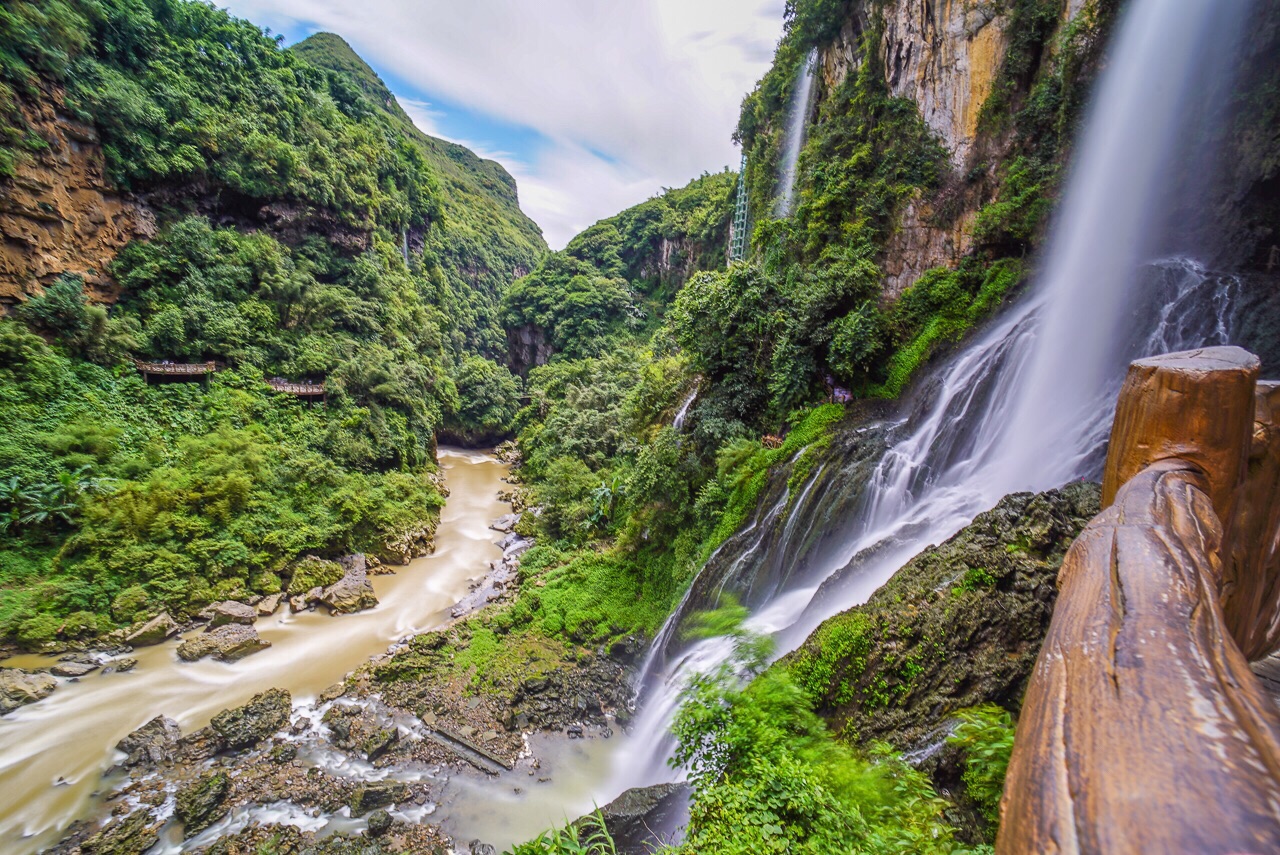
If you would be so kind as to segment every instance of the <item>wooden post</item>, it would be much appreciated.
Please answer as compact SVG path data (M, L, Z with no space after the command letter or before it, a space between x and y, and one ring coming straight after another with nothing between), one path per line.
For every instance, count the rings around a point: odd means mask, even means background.
M1059 598L1024 701L1002 801L997 855L1044 853L1280 853L1280 711L1252 674L1219 600L1226 562L1232 553L1231 526L1253 527L1253 514L1241 523L1232 514L1246 504L1243 487L1253 436L1258 359L1237 348L1211 348L1134 362L1120 395L1104 477L1103 512L1090 523L1067 554L1058 578ZM1241 603L1251 602L1255 581L1236 579ZM1275 504L1264 488L1268 520Z

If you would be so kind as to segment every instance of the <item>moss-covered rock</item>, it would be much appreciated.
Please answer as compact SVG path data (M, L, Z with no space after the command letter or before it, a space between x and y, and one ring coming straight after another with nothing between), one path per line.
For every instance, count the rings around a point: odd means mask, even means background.
M158 831L162 823L155 820L149 811L140 808L123 819L110 824L81 844L80 851L94 855L141 855L153 846L158 840Z
M230 778L225 771L207 773L181 788L176 795L176 816L183 824L185 837L189 837L210 826L228 810L223 806L230 789Z
M866 603L826 620L801 647L778 662L814 698L816 709L847 742L864 744L881 739L907 751L930 741L951 712L988 702L1016 711L1048 626L1056 596L1056 575L1064 553L1089 519L1098 512L1098 485L1077 483L1037 495L1021 493L1011 495L942 545L928 548L909 562Z
M344 577L344 569L338 562L322 559L316 556L309 555L300 559L293 565L287 591L291 595L304 594L317 587L323 588L336 583Z
M212 718L211 727L218 735L223 745L231 749L240 749L253 746L270 736L288 724L291 708L291 696L287 690L274 688L254 696L248 703L240 707L222 711Z

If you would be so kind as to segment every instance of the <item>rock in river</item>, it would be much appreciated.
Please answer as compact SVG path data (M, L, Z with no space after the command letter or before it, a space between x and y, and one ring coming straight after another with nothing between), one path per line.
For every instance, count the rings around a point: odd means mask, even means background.
M54 677L45 673L31 673L16 669L0 669L0 715L6 714L21 706L41 700L53 692L58 684Z
M160 643L178 632L179 626L167 612L162 612L155 617L146 622L139 628L126 636L125 641L130 645L135 647L151 645Z
M50 668L50 673L56 676L71 678L84 676L89 673L96 670L100 667L97 663L86 662L82 661L64 661L56 664Z
M143 765L153 766L172 761L181 735L177 722L165 716L157 716L123 738L116 747L128 755L123 764L127 767Z
M253 623L257 617L257 612L252 606L239 602L228 600L212 606L211 629L230 624L239 624L248 625Z
M371 584L367 578L367 564L364 554L357 554L343 558L340 562L345 572L341 579L323 590L320 596L320 601L335 613L342 614L350 613L372 608L379 604Z
M180 658L187 661L194 661L209 655L221 661L232 662L270 646L270 642L260 638L253 627L240 624L228 624L184 640L179 646L177 651Z
M286 689L273 688L254 696L246 705L223 711L212 717L211 726L224 746L231 749L239 749L253 746L280 730L288 723L291 710L291 695Z

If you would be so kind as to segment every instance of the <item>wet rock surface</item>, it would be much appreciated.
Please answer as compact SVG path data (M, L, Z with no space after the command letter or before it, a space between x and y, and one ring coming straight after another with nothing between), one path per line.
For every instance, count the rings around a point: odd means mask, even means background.
M140 766L155 766L173 762L181 734L177 721L164 716L157 716L123 738L117 745L117 749L126 753L127 757L122 765L127 767Z
M241 624L246 625L253 624L258 615L254 607L241 602L231 601L225 601L214 605L211 609L210 627L215 628L230 624Z
M364 555L358 554L343 558L339 564L343 569L343 577L333 584L323 589L317 598L335 614L346 614L373 608L379 604L371 583L367 580L367 563Z
M6 714L20 707L46 698L57 688L58 682L54 677L46 673L30 672L18 669L5 668L0 670L0 715Z
M951 712L983 703L996 703L1016 712L1048 625L1056 598L1056 576L1066 550L1098 509L1100 490L1097 484L1079 482L1040 494L1013 493L940 546L929 547L906 564L864 604L832 617L775 667L785 668L817 698L817 712L838 728L844 738L862 744L884 739L904 751L920 747Z
M659 843L668 842L661 838L664 831L673 830L687 818L687 806L690 790L687 784L669 783L627 790L607 805L599 809L599 817L594 813L576 820L574 825L582 830L591 830L601 819L615 844L618 855L648 855Z
M183 826L185 837L189 837L209 826L227 812L229 808L224 805L230 786L230 778L224 770L205 774L181 788L177 791L175 814Z
M135 630L125 636L125 641L130 645L135 647L152 645L161 643L178 632L180 628L176 621L166 612L161 613L147 621Z
M260 638L256 630L251 626L240 624L226 624L186 639L179 645L177 652L179 657L187 661L194 661L209 656L223 662L233 662L266 648L270 646L270 642Z
M213 717L210 726L227 748L240 749L252 746L288 725L291 708L291 697L288 691L281 689L271 689L253 697L248 703L240 707L222 711Z

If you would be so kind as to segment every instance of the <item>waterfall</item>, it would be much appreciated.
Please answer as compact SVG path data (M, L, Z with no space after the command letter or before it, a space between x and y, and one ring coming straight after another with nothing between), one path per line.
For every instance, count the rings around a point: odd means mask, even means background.
M683 432L684 426L688 411L696 399L698 391L696 386L687 396L678 410L673 420L673 429L677 432Z
M797 167L804 140L811 104L817 64L817 49L811 51L803 64L799 68L793 89L784 141L784 149L779 167L778 186L779 190L775 205L775 217L782 218L789 216L793 208Z
M871 486L838 531L839 548L789 568L780 592L754 610L747 627L775 634L780 650L794 649L825 618L865 601L892 574L927 545L945 540L1010 491L1047 489L1098 472L1124 364L1141 355L1228 342L1235 279L1216 275L1188 257L1147 260L1165 203L1162 184L1180 155L1177 146L1195 86L1220 84L1231 72L1234 40L1247 11L1246 0L1185 0L1172 15L1165 0L1135 0L1120 22L1110 64L1101 78L1035 289L937 372L871 476ZM728 639L707 639L681 651L671 638L686 609L682 606L667 623L643 668L646 679L632 739L615 764L614 790L671 779L669 725L688 674L713 669L732 653ZM767 538L768 520L759 518L758 542ZM795 520L786 520L782 534L789 539ZM739 561L752 559L759 542Z

